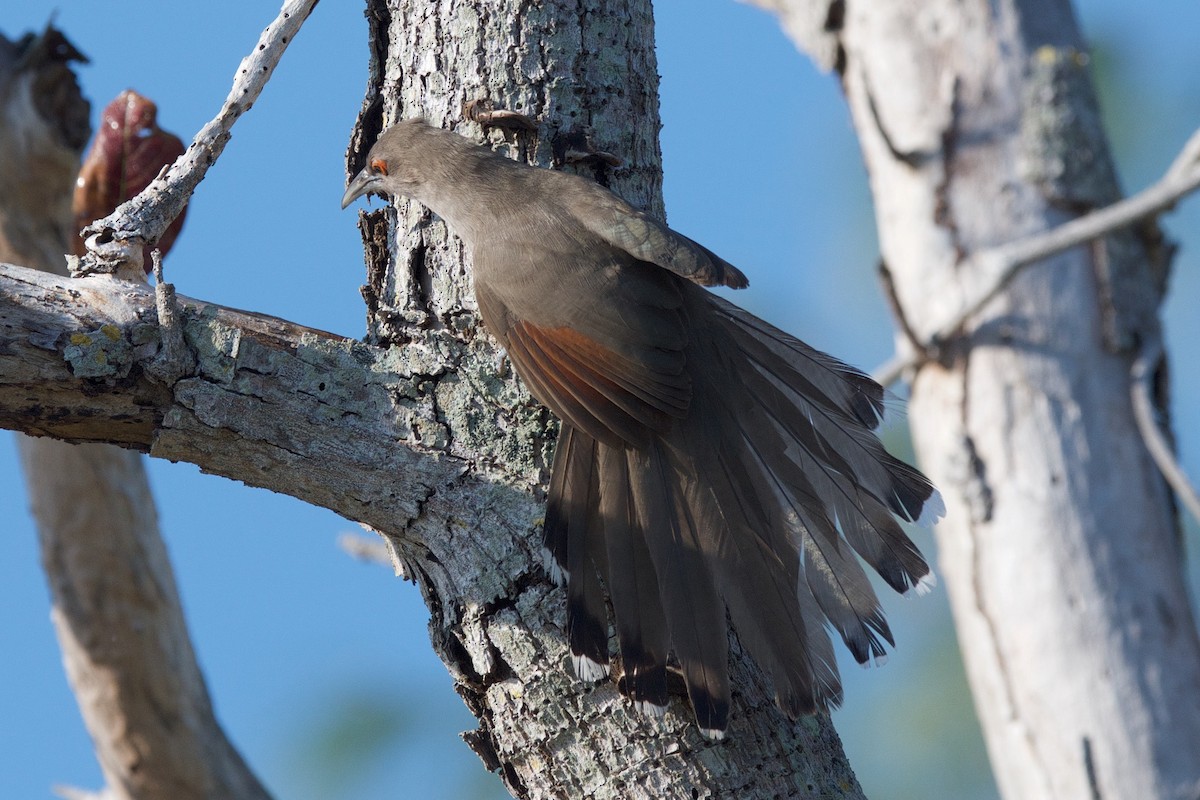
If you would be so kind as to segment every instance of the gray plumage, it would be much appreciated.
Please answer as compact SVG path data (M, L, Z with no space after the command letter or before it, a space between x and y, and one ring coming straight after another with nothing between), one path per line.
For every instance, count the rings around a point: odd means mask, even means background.
M924 475L886 452L873 432L883 416L883 388L866 376L701 288L708 285L746 286L746 276L716 255L587 180L518 163L417 119L385 130L343 197L343 207L367 192L409 196L439 214L472 251L479 311L532 393L563 421L552 472L544 536L552 573L568 584L567 635L577 675L588 681L605 677L610 661L606 589L622 667L621 689L644 710L657 713L668 703L667 654L674 653L700 728L712 738L724 735L730 704L727 613L748 651L772 677L781 709L793 717L837 705L843 696L826 624L837 631L858 661L881 660L892 636L857 554L899 592L924 587L932 579L928 565L897 522L931 519L941 514L940 499Z

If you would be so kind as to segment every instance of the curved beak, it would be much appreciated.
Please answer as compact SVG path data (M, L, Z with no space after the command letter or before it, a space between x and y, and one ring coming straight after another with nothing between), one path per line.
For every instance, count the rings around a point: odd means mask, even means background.
M358 198L373 192L379 192L380 177L370 173L368 169L362 169L348 185L341 202L341 208L345 209L348 205Z

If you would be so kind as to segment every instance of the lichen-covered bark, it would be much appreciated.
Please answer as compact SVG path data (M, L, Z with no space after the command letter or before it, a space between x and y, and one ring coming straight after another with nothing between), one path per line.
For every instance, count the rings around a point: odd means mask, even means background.
M860 794L826 716L792 725L776 711L769 687L736 649L734 716L728 743L713 745L701 739L681 698L660 723L638 716L610 682L589 686L571 676L564 632L564 592L553 587L538 559L542 489L553 445L553 420L530 399L480 324L462 244L422 207L402 201L363 217L370 281L365 290L372 341L432 348L445 365L413 401L410 441L441 448L466 460L462 477L434 489L402 536L390 540L432 608L431 637L469 708L480 718L480 728L465 737L489 768L498 769L517 797L842 797ZM662 213L656 70L650 4L642 0L570 0L537 4L504 0L369 2L373 54L368 92L347 160L354 173L378 132L398 119L419 115L535 164L579 170L654 213ZM534 132L487 130L464 120L463 104L479 100L526 114L538 123ZM563 164L568 144L585 147L590 145L624 159L620 167ZM494 488L475 498L481 478Z
M436 337L393 348L371 346L272 319L180 298L178 318L197 361L186 373L166 381L154 376L162 333L154 324L154 298L146 286L100 277L69 279L0 264L0 329L15 332L0 350L0 426L72 441L116 441L159 457L196 463L204 470L320 504L376 528L390 544L400 572L416 580L430 603L434 643L482 725L466 739L490 766L501 768L514 792L527 797L852 797L860 795L827 718L811 718L793 726L779 716L766 683L735 650L737 687L731 741L714 746L700 737L681 699L660 723L638 716L610 683L588 687L567 674L562 591L552 587L539 562L537 528L543 508L528 486L487 466L490 453L450 455L415 438L447 372L446 343ZM510 381L481 403L502 420ZM460 390L476 396L487 388L481 383Z
M938 529L939 554L968 671L998 782L1007 798L1195 798L1200 792L1200 644L1181 575L1178 529L1170 497L1136 430L1130 402L1130 368L1141 342L1157 337L1165 248L1151 225L1032 265L918 371L909 412L922 465L947 496L948 515ZM923 341L996 278L967 259L982 249L1036 233L1119 196L1089 76L1087 52L1067 1L943 2L836 0L760 0L806 30L799 43L836 38L836 59L870 175L883 253L904 323ZM829 11L820 30L811 29L819 6Z

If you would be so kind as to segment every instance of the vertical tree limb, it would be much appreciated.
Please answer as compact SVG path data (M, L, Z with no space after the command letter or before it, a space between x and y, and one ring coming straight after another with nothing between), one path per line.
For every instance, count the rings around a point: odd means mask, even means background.
M52 440L17 437L40 540L43 561L54 605L52 615L69 679L95 747L107 785L103 796L114 800L164 798L267 798L266 792L226 738L216 719L189 640L141 456L106 445L72 445ZM72 221L71 196L87 131L87 106L66 63L75 50L52 27L40 36L13 44L0 36L0 249L0 259L64 275Z
M926 364L916 376L909 413L924 468L946 493L949 514L938 530L939 548L963 653L998 782L1006 797L1191 798L1200 793L1200 645L1183 582L1173 502L1138 433L1130 398L1130 370L1141 342L1156 338L1165 274L1160 234L1150 225L1059 254L1022 272L941 348L941 363ZM835 39L840 73L870 174L882 248L906 324L926 341L971 298L978 297L999 277L972 254L1047 230L1090 209L1111 204L1118 192L1090 81L1088 57L1068 2L815 2L771 0L793 26L825 15L822 27L797 41Z

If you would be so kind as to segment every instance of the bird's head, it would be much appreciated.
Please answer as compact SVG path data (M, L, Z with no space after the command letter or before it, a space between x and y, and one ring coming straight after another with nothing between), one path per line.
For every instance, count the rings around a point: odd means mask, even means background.
M383 132L369 151L366 166L351 180L342 198L342 209L358 198L370 194L400 195L428 203L429 198L424 196L431 181L439 185L455 177L456 165L476 154L489 152L453 133L430 125L421 119L415 118L399 122Z
M357 198L370 194L408 194L416 185L416 176L411 174L414 161L413 140L418 133L418 128L428 127L420 120L407 120L393 126L382 133L368 153L366 166L351 180L342 198L343 210Z

